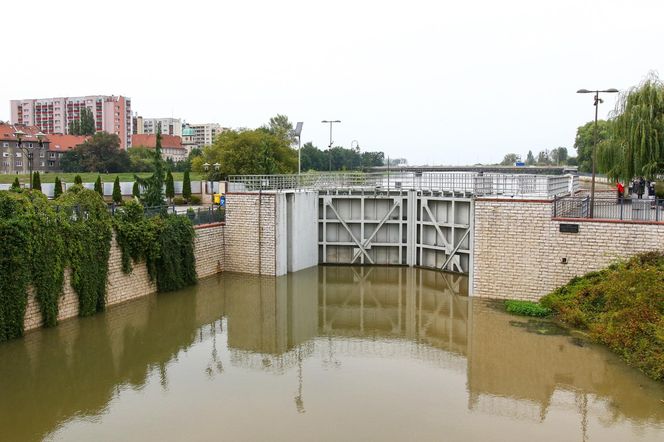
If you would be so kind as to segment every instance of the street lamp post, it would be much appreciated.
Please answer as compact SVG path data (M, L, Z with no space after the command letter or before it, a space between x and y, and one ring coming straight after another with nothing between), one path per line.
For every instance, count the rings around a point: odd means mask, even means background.
M590 93L594 94L595 117L594 124L594 137L592 153L592 167L591 190L589 217L593 219L594 213L595 188L596 168L596 153L598 137L598 105L604 102L599 96L600 93L618 93L619 91L614 88L603 90L593 90L581 89L577 91L577 93L584 94Z
M329 169L331 172L331 148L333 144L332 134L333 124L336 123L341 123L341 121L339 120L322 120L321 122L325 124L329 124L330 126L330 134L328 150L329 164Z
M298 122L296 123L296 127L294 130L294 135L297 136L298 140L298 175L302 174L301 173L301 135L303 124L303 122Z
M28 162L29 178L29 187L32 191L33 187L33 152L30 147L23 145L23 139L27 134L20 129L13 133L17 140L17 147L24 153L26 157ZM40 131L34 136L36 136L40 150L43 148L45 134Z

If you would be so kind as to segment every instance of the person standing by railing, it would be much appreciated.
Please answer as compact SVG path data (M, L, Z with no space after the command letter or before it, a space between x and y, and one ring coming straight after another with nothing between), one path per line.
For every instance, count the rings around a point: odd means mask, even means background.
M617 203L620 204L623 197L624 197L624 193L625 189L623 184L619 181L618 180L616 185L617 189L617 194L618 198Z

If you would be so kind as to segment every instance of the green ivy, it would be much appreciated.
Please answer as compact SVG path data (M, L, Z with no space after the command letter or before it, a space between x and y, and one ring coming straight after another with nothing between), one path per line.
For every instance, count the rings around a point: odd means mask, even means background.
M146 218L141 204L133 200L117 210L116 216L112 218L105 203L98 193L84 188L79 183L51 202L40 192L26 190L0 191L0 239L2 246L0 257L0 342L23 335L25 314L28 298L28 287L32 284L45 326L57 325L58 303L63 291L64 271L67 266L71 269L71 284L78 298L80 316L88 316L105 309L108 266L113 226L122 255L123 272L131 272L133 262L145 261L151 279L156 280L158 291L173 291L197 282L193 244L195 233L189 218L174 215Z
M54 202L69 214L69 220L64 233L68 248L68 263L71 268L72 274L71 284L77 294L79 302L79 316L88 316L105 309L107 276L112 234L111 218L106 205L97 192L84 188L80 185L75 185Z
M116 233L116 240L122 252L122 268L125 273L131 273L133 263L145 261L149 275L153 281L156 277L157 289L161 292L176 290L196 283L195 257L193 244L195 233L190 220L185 217L173 215L145 218L143 208L139 203L132 201L119 209L114 221Z

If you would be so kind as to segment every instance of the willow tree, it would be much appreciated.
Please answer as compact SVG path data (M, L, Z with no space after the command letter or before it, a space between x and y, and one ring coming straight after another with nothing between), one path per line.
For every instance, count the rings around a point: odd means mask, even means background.
M653 177L664 172L664 86L655 73L650 73L641 84L620 95L613 115L612 134L611 139L599 149L598 161L601 168L611 176L628 180L636 176Z

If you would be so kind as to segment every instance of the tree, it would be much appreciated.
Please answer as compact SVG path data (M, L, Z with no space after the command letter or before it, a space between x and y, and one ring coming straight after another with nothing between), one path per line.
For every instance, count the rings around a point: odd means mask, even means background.
M174 183L172 174L170 170L169 170L166 177L165 187L165 194L169 201L175 196Z
M103 188L102 184L101 177L99 174L98 177L96 181L94 186L94 190L103 198Z
M232 130L226 131L217 136L213 144L204 148L203 155L193 159L192 168L197 171L203 171L203 163L218 163L222 166L219 171L211 171L208 175L208 179L218 179L224 176L236 174L260 174L293 173L297 170L297 151L291 148L289 142L263 128L264 129L238 131Z
M591 172L592 166L592 154L594 142L594 121L590 121L577 129L574 146L577 151L577 159L580 172ZM598 120L597 125L598 145L598 149L610 138L611 128L611 121L602 120Z
M142 197L143 205L146 207L159 207L164 206L164 195L163 190L165 177L164 168L164 162L161 156L161 129L158 127L155 148L153 154L153 164L154 172L150 177L143 179L136 175L135 174L135 179L145 191Z
M182 189L183 198L188 202L190 201L191 197L191 183L189 170L184 172L183 183L183 191Z
M500 165L507 166L512 166L518 161L519 157L517 154L513 153L508 153L510 154L506 154L500 164Z
M58 176L55 178L54 193L54 198L57 198L62 195L63 192L62 183Z
M557 165L565 165L568 157L567 147L559 147L557 148L552 150L550 154L550 157L551 161Z
M68 133L72 135L92 135L96 132L96 128L94 118L92 111L87 108L83 108L80 112L79 119L71 121L68 129Z
M294 133L293 124L289 120L289 119L286 115L278 114L274 117L270 118L267 128L269 132L283 139L291 145L294 144L297 138Z
M130 162L129 157L126 151L120 149L120 140L117 135L104 132L98 132L83 143L68 151L62 156L60 164L64 172L93 172L114 173L129 170Z
M80 175L76 175L74 181L75 184L82 185L82 179Z
M33 174L32 188L41 192L42 190L41 184L40 175L38 171L35 171Z
M132 191L132 195L135 199L136 198L140 199L140 187L138 182L136 180L133 185Z
M113 202L118 203L118 204L122 202L122 194L120 185L119 176L116 176L113 187L112 198Z
M535 162L536 164L535 158L532 152L532 150L529 150L527 155L526 164L529 166L535 165Z
M130 170L133 172L153 172L153 150L145 147L133 147L128 150L128 154L130 161Z
M546 165L550 164L550 156L549 151L545 149L545 150L541 151L538 153L537 162L538 165Z
M18 178L17 176L12 184L11 189L16 190L20 189L20 183Z
M639 85L620 95L615 108L611 134L609 141L598 147L597 158L599 169L614 178L629 180L636 176L644 176L648 178L652 178L664 172L664 86L655 73L650 73Z

